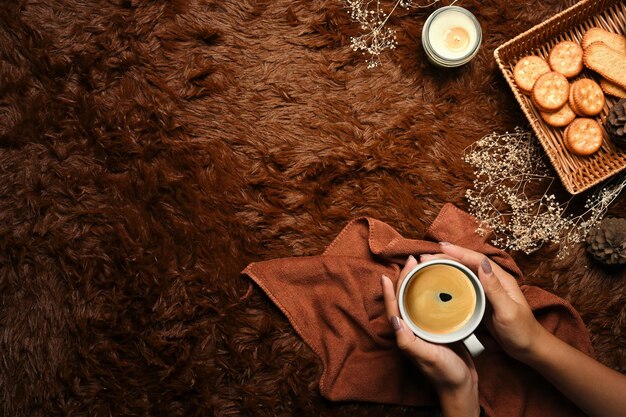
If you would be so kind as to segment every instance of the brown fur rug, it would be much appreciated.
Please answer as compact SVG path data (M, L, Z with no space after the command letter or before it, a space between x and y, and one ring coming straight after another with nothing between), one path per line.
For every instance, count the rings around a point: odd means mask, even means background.
M251 261L319 253L351 218L367 214L387 222L407 236L419 237L446 201L467 208L464 193L473 180L471 168L460 160L465 147L492 131L502 132L527 123L491 57L496 46L573 3L555 0L515 2L466 0L460 3L480 17L485 37L481 52L471 64L457 70L438 70L427 63L419 42L421 27L431 9L400 10L389 23L398 30L398 48L384 54L382 67L368 71L363 56L350 50L349 37L360 32L338 0L86 0L15 1L0 3L0 409L3 416L326 416L423 415L414 409L366 404L333 404L321 398L316 388L321 364L268 299L238 273ZM581 311L600 361L623 372L626 368L624 277L591 263L580 246L563 261L554 261L555 248L548 247L530 256L515 255L528 280L569 300ZM609 213L625 217L626 205L623 195Z

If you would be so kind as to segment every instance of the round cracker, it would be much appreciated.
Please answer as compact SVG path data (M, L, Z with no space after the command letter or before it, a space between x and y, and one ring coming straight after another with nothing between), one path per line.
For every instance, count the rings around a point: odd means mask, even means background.
M520 59L515 66L513 72L514 79L519 88L529 95L535 82L540 76L550 71L550 67L545 60L538 56L530 55L531 56L526 56Z
M565 76L557 72L553 71L540 76L535 83L532 90L532 98L534 103L541 111L548 112L553 112L559 110L568 101L569 95L569 83Z
M549 125L555 127L563 127L569 125L576 117L576 115L567 102L562 108L555 112L550 113L544 112L540 112L542 119Z
M580 110L577 106L574 99L573 95L573 91L570 85L570 90L569 94L568 103L570 107L575 114L579 116L583 116L582 112Z
M626 98L626 88L623 88L618 85L607 80L603 78L600 82L600 86L606 95L607 94L619 98Z
M554 46L549 53L548 61L552 70L560 73L569 78L571 78L579 74L583 68L583 49L578 43L571 41L563 41Z
M599 85L594 80L584 78L575 81L570 88L572 97L576 107L583 116L594 116L600 113L604 107L605 101L604 93Z
M596 120L588 118L577 118L570 124L566 130L565 139L565 145L572 153L581 156L587 156L592 154L599 150L603 141L603 131L601 126Z

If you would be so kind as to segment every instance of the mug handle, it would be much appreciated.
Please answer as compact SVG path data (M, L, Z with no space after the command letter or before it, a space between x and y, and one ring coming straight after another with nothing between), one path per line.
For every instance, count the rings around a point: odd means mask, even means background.
M478 339L474 334L472 334L462 341L472 356L475 357L481 354L485 349L481 342Z

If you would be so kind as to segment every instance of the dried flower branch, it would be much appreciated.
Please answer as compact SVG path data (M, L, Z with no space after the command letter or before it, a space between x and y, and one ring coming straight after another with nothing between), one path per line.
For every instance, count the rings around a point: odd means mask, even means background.
M502 248L530 253L538 249L545 243L556 243L560 245L559 257L563 257L574 245L584 240L589 231L596 227L614 200L626 186L626 174L621 175L598 190L587 200L585 212L577 216L565 213L573 198L564 203L559 203L554 195L548 193L556 178L546 174L547 170L546 158L531 133L516 128L515 132L502 134L493 133L484 137L465 150L464 160L475 168L474 188L466 192L472 214L482 222L477 232L483 234L488 227L496 234L493 243ZM529 189L544 190L540 198L528 197Z
M363 55L368 55L367 64L368 68L373 68L380 65L379 55L386 49L393 49L397 46L396 31L385 26L391 16L399 6L408 10L412 7L419 8L425 8L433 6L441 0L434 0L428 4L424 5L413 5L413 0L396 0L388 14L381 5L380 0L344 0L345 6L348 8L350 16L353 20L359 23L361 28L365 33L359 36L351 38L351 46L354 51L361 51Z

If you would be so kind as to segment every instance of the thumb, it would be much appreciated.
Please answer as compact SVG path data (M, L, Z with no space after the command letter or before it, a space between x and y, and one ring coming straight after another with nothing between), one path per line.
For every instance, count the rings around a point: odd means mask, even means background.
M392 316L390 319L391 324L395 332L397 346L411 358L421 363L428 362L428 356L427 354L430 343L427 342L419 338L409 329L401 318L397 316Z
M489 259L486 256L481 262L479 270L479 278L484 289L486 296L493 308L494 312L499 313L503 313L507 311L512 307L510 303L514 303L502 285L499 279L494 273Z
M405 351L409 351L413 341L416 339L412 332L408 331L405 326L403 320L397 316L392 316L390 319L391 324L396 334L396 338L397 344L400 349Z

